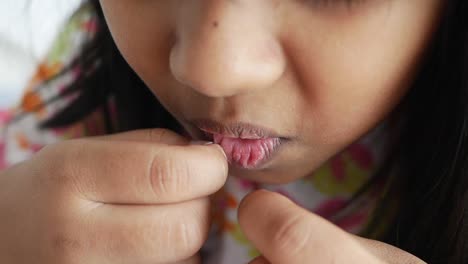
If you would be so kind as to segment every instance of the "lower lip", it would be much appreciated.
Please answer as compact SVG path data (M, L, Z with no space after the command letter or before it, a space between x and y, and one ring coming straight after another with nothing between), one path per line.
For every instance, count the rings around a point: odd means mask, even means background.
M246 169L253 169L258 168L272 158L273 155L278 149L281 144L281 138L275 138L250 139L232 138L217 134L213 134L214 143L219 144L223 149L228 159L229 163L238 167Z

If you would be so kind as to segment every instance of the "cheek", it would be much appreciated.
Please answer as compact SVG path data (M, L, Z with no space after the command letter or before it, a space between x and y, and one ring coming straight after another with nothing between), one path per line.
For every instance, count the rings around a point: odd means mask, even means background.
M102 5L106 20L115 43L125 59L130 66L151 90L167 110L176 111L176 98L182 98L177 93L178 89L169 89L176 84L170 82L166 76L171 76L169 68L169 57L170 51L175 41L173 26L173 12L175 8L172 1L133 1L131 2L124 1L101 0Z
M311 26L307 29L290 33L285 39L304 85L304 92L308 101L304 111L315 118L304 127L304 131L312 131L315 143L341 145L348 144L376 125L389 113L406 93L417 64L432 32L435 14L427 11L435 8L419 11L415 9L422 4L408 4L402 1L389 5L381 5L358 17L345 17L341 19L309 18L308 21ZM306 23L307 16L297 23Z
M171 4L172 1L131 1L123 1L101 0L105 18L110 30L115 43L125 59L135 72L146 82L155 82L150 80L156 76L161 76L168 73L168 56L171 46L174 41L173 32L171 24L173 6Z

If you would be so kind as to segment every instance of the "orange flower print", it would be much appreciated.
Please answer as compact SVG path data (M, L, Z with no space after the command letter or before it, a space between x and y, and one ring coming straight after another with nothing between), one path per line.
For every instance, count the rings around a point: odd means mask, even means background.
M62 68L63 67L61 63L59 62L51 63L47 63L46 62L39 64L39 65L34 75L30 81L27 86L27 90L30 91L36 86L45 81L58 74Z
M43 63L39 65L39 66L35 74L27 86L26 91L20 103L19 107L21 111L32 113L32 112L37 113L41 115L45 114L42 107L44 103L43 99L41 97L35 90L37 86L45 81L50 79L57 74L58 74L62 67L60 63L56 63L52 64Z
M29 149L30 145L31 145L28 139L25 135L21 133L18 133L15 135L17 144L18 145L20 149L25 150Z
M234 224L227 219L225 214L226 210L233 209L237 208L238 202L235 197L231 194L227 192L223 188L220 190L211 197L211 201L212 207L211 214L213 223L218 227L220 232L231 230L234 228Z
M31 151L34 153L38 151L44 147L44 145L37 144L30 141L24 134L20 133L16 133L15 136L15 140L19 148L24 151Z
M33 112L37 111L39 107L43 105L43 101L40 96L36 93L32 92L26 92L23 97L21 101L20 106L21 110L25 111L26 112Z

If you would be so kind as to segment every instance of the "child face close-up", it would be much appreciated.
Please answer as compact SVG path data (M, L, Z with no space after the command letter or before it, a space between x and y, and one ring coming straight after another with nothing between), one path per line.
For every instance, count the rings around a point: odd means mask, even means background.
M436 27L442 0L333 0L174 0L166 1L130 0L101 0L107 23L117 46L125 59L163 105L180 123L194 140L211 140L222 146L230 161L230 174L266 183L284 183L309 175L328 159L378 125L392 111L408 90L422 56Z

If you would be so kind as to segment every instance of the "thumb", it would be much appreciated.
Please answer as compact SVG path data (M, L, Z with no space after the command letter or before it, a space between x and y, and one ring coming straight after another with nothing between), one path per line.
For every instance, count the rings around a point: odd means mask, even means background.
M285 197L279 194L266 191L257 191L248 195L241 203L239 207L238 216L240 225L247 237L270 263L289 263L293 264L312 263L383 263L368 252L349 234L324 219L301 208Z
M415 256L394 246L384 243L380 241L373 240L353 235L354 238L365 248L371 253L380 259L388 263L402 263L423 264L427 263Z

